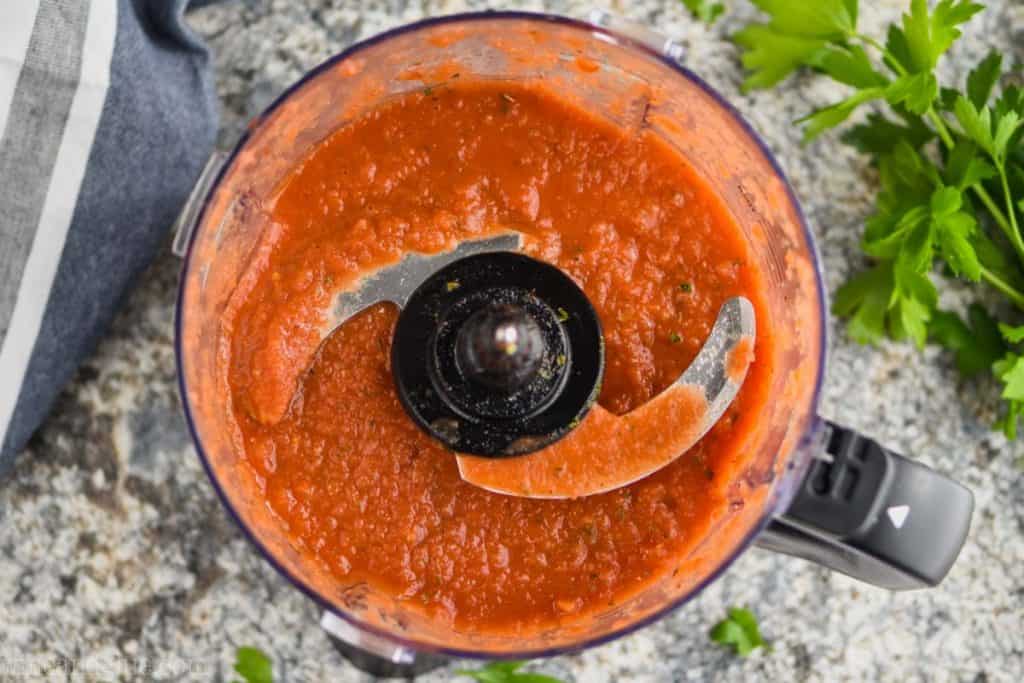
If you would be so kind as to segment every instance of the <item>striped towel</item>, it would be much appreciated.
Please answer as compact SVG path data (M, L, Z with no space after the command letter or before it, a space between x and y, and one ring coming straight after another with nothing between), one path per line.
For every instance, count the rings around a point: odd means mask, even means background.
M215 104L206 49L181 20L189 0L0 0L0 343L0 473L4 473L45 416L58 393L107 326L125 290L156 253L211 148L216 130Z

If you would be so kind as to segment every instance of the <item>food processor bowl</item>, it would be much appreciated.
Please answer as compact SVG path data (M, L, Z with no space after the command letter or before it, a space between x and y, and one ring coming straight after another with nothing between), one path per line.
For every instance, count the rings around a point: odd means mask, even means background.
M677 63L681 48L637 26L598 13L590 23L551 15L501 12L449 16L398 28L354 46L315 68L253 120L231 153L212 162L183 215L180 242L185 258L178 301L176 346L184 410L199 453L222 500L257 547L277 569L330 613L329 621L351 642L396 661L412 660L416 651L465 657L522 658L552 655L601 643L641 627L688 600L719 575L771 522L773 529L801 491L809 468L844 431L827 429L815 413L825 365L825 295L814 243L790 186L768 150L736 111L693 73ZM729 482L729 499L702 541L669 572L636 594L604 610L536 632L476 632L453 628L362 582L344 584L293 544L260 493L259 482L247 465L232 417L224 363L229 334L225 313L237 305L236 290L254 261L267 258L273 227L269 211L288 173L335 130L400 93L431 87L456 73L460 78L529 81L627 130L650 130L676 148L721 199L745 238L750 260L762 279L770 322L758 328L778 335L768 347L778 354L765 411L746 443L750 463ZM777 549L815 559L857 576L860 566L843 565L826 538L806 540L807 525L795 521L794 528L765 538Z

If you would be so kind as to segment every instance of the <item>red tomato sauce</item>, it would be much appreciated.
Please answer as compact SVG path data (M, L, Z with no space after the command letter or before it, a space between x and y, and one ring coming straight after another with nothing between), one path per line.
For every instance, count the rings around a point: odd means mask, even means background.
M328 567L341 585L364 581L455 627L480 631L522 631L566 622L618 603L674 570L729 504L727 487L750 457L744 443L766 399L772 353L761 278L737 225L680 154L649 132L623 131L531 85L468 82L399 96L333 133L287 179L272 209L274 244L248 297L230 313L229 385L246 464L257 474L268 503L301 550ZM324 308L333 293L367 270L408 250L436 251L461 240L510 229L527 234L527 253L561 267L579 283L597 310L604 328L607 364L599 403L619 415L646 402L677 379L703 345L723 301L739 294L752 299L759 319L754 363L734 405L696 447L650 477L609 493L573 500L538 500L494 494L460 480L454 455L417 428L403 411L393 387L388 358L396 310L380 305L349 321L318 348ZM672 424L651 424L645 432L673 429Z

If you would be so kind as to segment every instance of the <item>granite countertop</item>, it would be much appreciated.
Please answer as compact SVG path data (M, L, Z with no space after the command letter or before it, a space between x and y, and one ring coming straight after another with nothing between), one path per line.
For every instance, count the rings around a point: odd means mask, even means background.
M49 662L53 680L69 680L69 662L106 673L79 673L86 679L230 680L235 646L256 645L271 654L281 681L368 681L338 655L318 627L318 609L257 555L221 507L193 451L179 411L172 346L174 299L178 265L167 245L91 359L82 368L0 492L0 680L13 680L17 662ZM906 345L857 346L835 321L822 412L964 481L977 496L973 527L959 561L943 584L935 590L897 593L876 589L801 561L752 549L694 601L652 626L602 647L538 664L545 672L583 683L618 681L744 680L1016 681L1024 672L1024 440L1011 444L991 429L998 393L991 381L960 381L948 356L932 346L921 353ZM810 107L837 100L839 89L813 76L800 76L771 91L740 95L737 52L724 38L750 11L747 4L710 30L690 19L676 0L621 0L612 9L649 23L688 47L687 63L734 103L762 134L793 181L822 249L830 292L862 263L857 243L876 180L864 160L830 134L804 148L791 121ZM354 41L426 15L487 7L491 3L454 0L245 0L195 11L190 21L215 51L222 108L221 143L232 143L248 120L302 73ZM944 69L960 78L990 45L1024 60L1024 6L1001 0L972 22ZM741 661L708 641L706 630L735 604L754 606L773 648ZM875 34L907 4L901 0L862 2L862 27ZM583 16L592 5L574 0L528 0L504 5ZM963 304L966 291L946 288L941 295L948 305ZM449 669L422 678L434 682L453 678Z

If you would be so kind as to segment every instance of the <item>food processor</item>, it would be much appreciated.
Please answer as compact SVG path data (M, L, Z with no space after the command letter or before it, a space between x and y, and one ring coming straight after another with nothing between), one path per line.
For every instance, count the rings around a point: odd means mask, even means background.
M435 666L443 656L503 659L543 657L594 646L638 629L695 596L752 543L812 561L878 586L898 590L938 585L953 564L968 532L973 504L972 494L958 483L816 414L826 357L826 309L819 257L792 190L764 144L733 108L694 74L679 64L683 48L641 26L598 11L585 21L544 14L493 11L431 19L390 31L351 47L312 70L252 121L232 151L212 157L179 219L174 250L185 258L177 306L176 349L183 406L196 448L223 503L269 562L324 609L323 626L355 664L377 673L408 674ZM701 353L679 383L701 389L708 415L701 428L683 435L683 425L664 424L673 458L685 452L719 417L744 379L745 364L727 372L729 354L763 329L780 331L771 348L777 356L766 409L751 435L749 465L729 482L729 504L690 554L678 559L678 570L606 610L530 633L503 634L459 629L437 622L362 581L345 585L294 546L260 495L258 481L241 462L236 431L223 410L223 375L217 370L224 344L223 315L237 284L251 261L260 257L260 239L270 225L269 209L286 176L328 135L391 97L433 85L430 73L454 71L468 78L541 82L565 98L627 131L645 127L673 146L722 199L768 281L765 294L771 325L757 325L741 296L725 303ZM504 494L549 497L588 495L629 483L621 480L587 490L546 490L506 483L515 463L557 447L567 433L592 421L603 364L600 323L583 294L554 267L520 255L514 232L431 255L407 254L336 297L324 335L369 305L386 300L402 307L392 350L393 375L399 397L411 420L458 454L463 479ZM479 457L510 464L498 480ZM457 293L461 302L439 314L438 301ZM633 480L661 465L656 461L632 474ZM578 64L593 65L582 78Z

